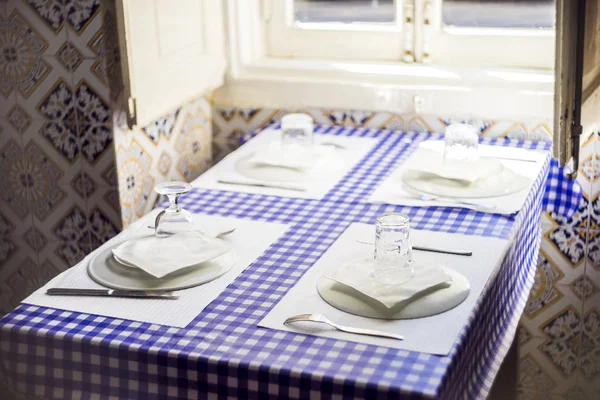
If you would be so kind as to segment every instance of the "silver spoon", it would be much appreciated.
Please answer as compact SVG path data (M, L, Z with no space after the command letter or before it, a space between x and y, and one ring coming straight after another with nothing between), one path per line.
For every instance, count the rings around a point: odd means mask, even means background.
M337 324L331 321L321 314L301 314L285 319L284 324L304 321L322 323L326 324L340 331L348 333L371 336L389 338L399 340L404 340L403 336L381 331L361 328L349 327Z

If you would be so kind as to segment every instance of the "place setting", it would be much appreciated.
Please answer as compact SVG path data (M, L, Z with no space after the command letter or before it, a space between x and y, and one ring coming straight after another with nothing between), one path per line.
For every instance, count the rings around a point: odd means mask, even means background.
M260 327L333 338L442 355L449 352L483 288L503 258L507 248L507 240L411 229L409 216L403 214L389 213L378 216L375 227L357 223L350 225L338 239L317 262L280 301L259 324ZM369 240L374 231L374 242Z
M179 205L179 198L193 188L186 182L164 182L155 187L156 192L168 198L168 206L163 210L155 210L136 222L125 231L92 253L77 265L61 274L23 301L24 303L172 326L185 327L247 267L265 250L283 234L288 226L278 223L244 220L227 217L191 214Z
M306 114L288 114L281 119L281 129L266 129L223 159L213 168L194 181L193 187L240 191L245 192L318 199L324 196L355 165L368 154L377 140L370 138L339 136L316 133L312 118Z
M430 140L420 143L408 159L391 172L367 199L367 202L426 207L458 207L496 214L513 215L521 209L535 180L544 166L548 155L539 151L479 144L478 128L465 124L452 124L447 126L443 140Z

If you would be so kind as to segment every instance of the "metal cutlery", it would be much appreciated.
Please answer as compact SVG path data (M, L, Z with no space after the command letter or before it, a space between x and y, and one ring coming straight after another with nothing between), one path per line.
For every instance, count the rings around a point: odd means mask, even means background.
M224 236L228 235L232 233L236 230L236 228L232 228L232 229L225 231L213 233L210 232L206 233L209 236L217 238L220 238ZM155 229L155 227L151 225L148 225L147 228L151 229Z
M413 250L436 253L453 255L464 256L472 256L474 252L468 251L459 251L443 249L434 248L428 247L416 246L412 246ZM361 240L357 240L358 243L370 245L374 246L375 244L371 242Z
M232 233L236 230L236 228L232 228L232 229L225 231L214 233L207 233L210 235L216 238L219 238L228 235Z
M489 158L501 160L516 161L529 162L536 163L537 161L533 159L512 158L511 157L491 156L479 156L482 158Z
M496 205L475 201L459 199L460 198L448 198L437 196L431 195L424 193L419 193L417 196L419 200L426 201L435 201L435 200L468 205L478 207L489 209L495 209Z
M331 146L337 149L344 150L346 149L346 147L342 145L336 143L330 142L322 142L324 143L319 143L319 145L324 146Z
M381 337L399 340L404 340L403 336L376 330L344 326L331 321L321 314L301 314L286 319L283 324L287 324L297 322L313 322L326 324L340 331L353 334Z
M46 291L47 295L68 296L90 296L113 297L140 298L147 299L178 299L179 295L167 291L159 292L161 291L154 292L123 290L101 289L63 288L51 288Z
M492 210L498 207L496 205L478 201L474 200L466 200L459 198L451 198L429 194L427 193L421 192L407 185L402 185L403 189L409 194L413 197L418 199L422 201L440 201L454 203L463 204L483 208Z
M273 188L286 190L301 191L306 191L306 188L298 186L288 185L289 184L266 183L252 182L240 181L225 179L220 179L216 182L220 183L234 185L248 186L268 188Z

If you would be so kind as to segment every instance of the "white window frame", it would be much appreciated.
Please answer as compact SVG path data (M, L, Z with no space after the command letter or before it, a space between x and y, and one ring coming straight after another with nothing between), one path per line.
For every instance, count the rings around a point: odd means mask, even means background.
M270 0L225 0L226 34L228 38L229 69L225 85L214 93L214 103L219 106L262 107L297 109L309 107L334 109L355 109L449 116L472 117L498 120L505 119L514 120L553 119L554 75L552 68L524 68L500 66L455 66L417 63L411 64L397 62L276 57L269 54L265 19L272 18ZM416 20L423 20L427 0L414 0ZM428 49L425 42L415 42L415 57ZM427 29L424 23L417 29Z

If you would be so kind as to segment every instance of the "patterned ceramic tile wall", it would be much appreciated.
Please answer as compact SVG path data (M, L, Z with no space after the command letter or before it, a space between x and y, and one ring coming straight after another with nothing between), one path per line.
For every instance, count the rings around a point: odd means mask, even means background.
M280 120L283 115L292 112L300 112L309 114L317 124L388 129L411 131L443 132L446 125L452 122L465 121L478 126L485 137L506 137L539 140L552 140L551 125L546 121L529 121L525 122L480 120L456 118L452 119L429 115L399 114L388 112L376 112L352 110L328 110L311 108L294 110L221 107L216 106L213 111L213 146L215 162L221 159L231 151L239 146L239 138L245 134L269 124Z
M103 13L98 0L76 1L9 0L3 2L0 23L1 52L4 56L0 68L0 194L0 313L8 311L24 297L54 276L78 261L86 254L122 228L116 183L105 180L97 171L114 169L115 161L107 81L102 67L102 56L97 50L102 40Z
M203 96L160 118L153 123L140 129L129 130L118 127L123 124L116 123L115 130L116 155L118 184L121 200L122 223L126 226L155 207L157 196L153 189L156 184L169 180L192 181L212 165L211 106L207 97Z
M201 97L162 117L149 126L135 130L124 129L120 119L122 84L119 52L113 1L87 0L48 1L44 0L11 0L0 2L0 46L4 58L0 67L0 298L0 314L11 309L24 297L59 272L74 264L129 223L154 207L156 196L152 189L156 183L169 179L192 180L211 164L211 108L207 97Z
M122 79L113 0L2 0L0 4L0 118L0 315L13 308L25 297L57 274L82 259L85 255L116 234L122 227L154 207L156 196L152 190L156 183L167 179L192 180L211 164L211 107L206 97L201 97L162 117L145 128L131 131L121 128ZM0 394L9 390L0 384Z
M584 196L579 210L571 219L549 214L542 215L544 233L537 276L522 321L519 333L520 349L520 396L524 399L600 399L600 260L600 135L586 134L582 142L578 182L582 185ZM278 120L287 112L306 112L319 124L421 131L442 132L447 124L456 121L437 117L362 111L309 109L292 110L215 107L213 111L213 147L216 161L237 147L241 136ZM480 127L481 135L487 137L506 137L539 140L552 140L551 123L544 121L510 122L504 121L466 120Z
M597 181L600 176L599 156L600 148L598 132L588 132L582 139L578 180L583 190L583 197L578 211L571 219L549 214L543 215L543 242L536 282L521 322L521 387L525 398L548 398L555 395L559 398L600 399L600 307L598 265L594 261L598 245L599 231L598 218L596 214L599 188Z

